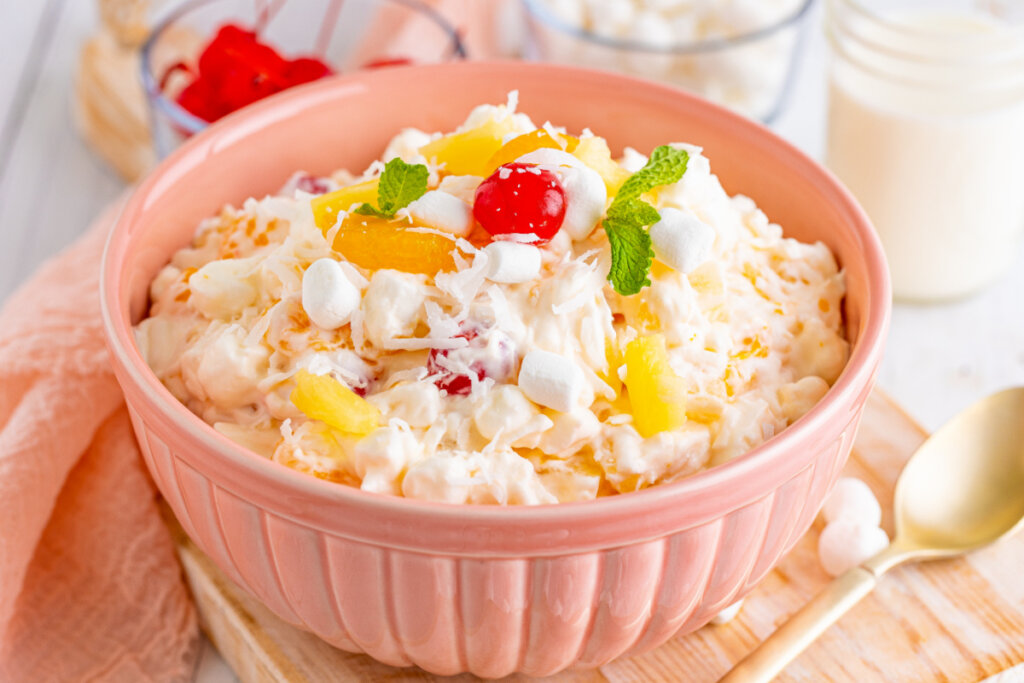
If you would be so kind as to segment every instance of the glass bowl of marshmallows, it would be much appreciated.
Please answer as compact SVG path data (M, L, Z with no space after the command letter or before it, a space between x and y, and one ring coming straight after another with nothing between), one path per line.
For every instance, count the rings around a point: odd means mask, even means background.
M621 72L678 86L767 124L777 118L785 103L801 48L804 20L814 0L524 0L527 29L524 57L541 61L574 64Z

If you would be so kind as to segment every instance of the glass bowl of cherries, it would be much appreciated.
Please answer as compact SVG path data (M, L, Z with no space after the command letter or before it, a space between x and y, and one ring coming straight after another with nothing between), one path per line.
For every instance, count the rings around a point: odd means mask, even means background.
M333 75L371 68L389 68L464 59L467 53L456 29L434 9L419 0L193 0L173 7L158 23L142 48L142 79L150 109L153 140L158 157L162 159L186 139L222 117L249 104L286 89Z

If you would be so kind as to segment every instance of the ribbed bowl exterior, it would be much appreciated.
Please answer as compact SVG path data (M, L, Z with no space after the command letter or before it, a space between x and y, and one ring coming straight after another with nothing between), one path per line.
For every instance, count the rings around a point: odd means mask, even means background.
M159 488L190 537L230 577L287 622L310 631L343 650L362 652L393 666L415 665L442 676L467 671L487 678L519 672L535 676L548 675L571 666L594 667L621 655L645 652L673 636L698 629L723 608L747 594L808 529L848 455L861 411L806 446L812 455L797 474L740 507L706 523L646 542L548 557L494 558L413 552L352 539L316 529L248 500L244 486L210 477L189 463L200 453L189 451L174 428L132 408L132 420L148 467Z
M436 674L547 675L572 666L593 667L620 656L652 649L674 635L692 631L753 588L808 529L847 457L880 361L888 322L890 293L884 256L864 212L826 171L760 126L671 88L611 74L547 65L469 63L379 71L297 88L223 120L179 149L136 189L114 230L104 258L101 301L111 355L149 471L187 533L227 575L285 620L345 649L397 666L416 665ZM390 497L318 480L247 452L217 433L179 404L149 371L134 342L131 326L146 313L148 283L176 249L188 242L199 219L227 203L274 189L295 167L323 173L341 165L360 169L395 131L408 124L431 130L456 126L473 103L498 101L515 86L527 110L576 130L590 125L617 149L626 143L645 148L674 138L702 143L725 187L751 196L795 238L826 241L846 270L848 287L844 313L853 349L847 368L825 398L795 425L745 456L679 481L596 501L534 507L456 506ZM401 92L418 108L379 108Z

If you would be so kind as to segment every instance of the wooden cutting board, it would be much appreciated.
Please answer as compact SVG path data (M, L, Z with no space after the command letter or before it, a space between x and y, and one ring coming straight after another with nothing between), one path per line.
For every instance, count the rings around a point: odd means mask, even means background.
M873 681L945 681L974 683L1024 662L1024 533L966 558L896 568L875 590L784 671L778 681L845 681L861 683ZM179 554L200 612L203 628L242 681L470 681L476 677L438 678L417 669L394 669L366 657L340 651L309 634L287 625L237 587L177 528ZM819 521L747 599L739 616L727 625L706 627L695 633L674 638L653 652L638 657L618 660L593 671L568 671L546 681L714 681L830 581L816 560L816 541L822 525ZM892 535L892 487L905 461L927 434L889 398L877 391L869 401L846 473L867 481L886 510L882 526ZM1019 668L1002 680L1018 680Z

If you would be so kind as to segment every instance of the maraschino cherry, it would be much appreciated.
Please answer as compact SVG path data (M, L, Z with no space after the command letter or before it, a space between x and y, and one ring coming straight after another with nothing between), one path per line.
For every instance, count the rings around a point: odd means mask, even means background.
M547 242L557 233L563 222L566 206L565 192L557 176L551 171L533 164L513 162L501 166L478 186L474 199L473 213L475 218L486 231L493 236L513 234L535 235L539 243Z
M513 372L515 360L514 344L508 336L496 329L481 330L471 325L463 328L457 336L467 340L467 346L456 349L431 349L427 362L427 370L434 378L435 385L450 395L469 395L474 382L489 378L500 382L508 378ZM453 371L452 366L464 368L469 374Z
M291 60L285 58L270 45L260 42L256 33L233 24L227 24L219 29L212 41L205 47L198 60L198 69L193 80L177 95L176 100L183 108L205 121L212 122L253 102L291 87L332 75L332 69L321 60L311 57L302 57ZM181 69L182 65L176 64L168 72Z

